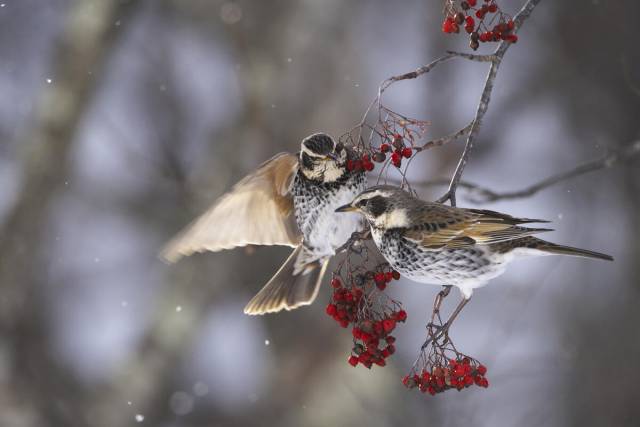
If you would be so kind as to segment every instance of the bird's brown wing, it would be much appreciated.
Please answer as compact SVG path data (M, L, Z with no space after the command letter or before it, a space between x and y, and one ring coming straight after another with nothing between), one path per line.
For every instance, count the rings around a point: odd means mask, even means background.
M411 222L416 225L406 230L403 237L429 248L435 249L444 247L453 248L459 248L479 244L488 244L502 242L546 231L552 231L549 229L520 227L519 224L535 222L549 222L543 220L524 218L517 218L494 211L456 208L438 204L427 204L420 212L417 218L412 218Z
M252 174L244 178L202 215L168 243L161 253L161 257L168 262L176 262L180 257L190 255L196 252L215 251L253 244L260 245L282 245L296 247L301 241L301 235L296 224L293 212L293 199L291 188L298 169L298 160L296 156L288 153L279 153L264 163Z

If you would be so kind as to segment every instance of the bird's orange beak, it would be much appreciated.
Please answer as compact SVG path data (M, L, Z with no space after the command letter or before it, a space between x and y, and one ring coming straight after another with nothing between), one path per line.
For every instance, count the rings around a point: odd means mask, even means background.
M358 209L350 204L346 204L336 209L335 212L350 212L357 211Z

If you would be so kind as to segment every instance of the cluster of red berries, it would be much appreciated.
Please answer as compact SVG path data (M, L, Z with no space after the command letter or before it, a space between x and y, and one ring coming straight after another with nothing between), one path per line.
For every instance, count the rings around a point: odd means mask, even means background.
M383 290L386 288L387 284L393 280L400 280L400 273L394 270L390 270L385 272L381 271L374 274L373 278L376 285L378 289Z
M385 162L387 153L391 152L391 163L398 168L401 167L402 158L410 158L413 154L413 150L410 146L406 146L403 138L399 133L395 133L390 143L385 142L380 145L379 149L380 150L373 154L373 160L377 162Z
M507 15L501 11L495 0L482 0L482 5L478 7L478 0L465 0L460 3L460 10L458 10L453 1L449 3L446 16L442 26L442 31L446 33L459 33L461 25L469 35L470 39L470 46L473 50L477 50L480 42L496 42L501 40L515 43L519 39L513 32L515 25L512 19ZM498 22L490 31L485 23L485 19L491 14L497 14Z
M385 264L370 270L353 275L352 283L344 284L340 278L336 276L330 281L333 291L331 300L326 309L326 313L330 316L344 328L353 323L352 333L355 345L347 362L353 366L361 364L368 368L375 364L379 366L386 366L385 360L395 352L394 342L396 338L389 334L396 328L398 322L404 322L407 318L407 313L400 308L400 304L391 300L382 293L377 292L376 288L382 290L393 280L399 280L400 274L396 271L391 269Z
M360 158L352 159L348 159L346 165L347 170L350 171L360 172L363 171L371 171L374 169L374 165L369 154L365 152Z
M395 329L398 322L404 322L408 316L403 309L386 314L381 320L374 321L369 319L360 320L352 330L352 334L354 339L354 345L351 356L348 359L348 363L355 367L360 363L369 369L374 364L382 367L386 365L385 359L395 352L395 337L389 334Z
M465 356L465 357L449 360L447 366L439 363L426 367L419 373L405 376L402 381L405 386L411 389L417 387L421 392L433 395L452 389L460 390L475 385L485 388L489 385L488 381L484 376L488 370L485 366L470 358Z
M358 307L364 295L364 291L359 287L354 286L350 289L342 286L340 279L336 277L331 280L331 285L334 289L332 296L331 301L327 306L325 311L330 316L344 328L348 327L349 324L357 321Z

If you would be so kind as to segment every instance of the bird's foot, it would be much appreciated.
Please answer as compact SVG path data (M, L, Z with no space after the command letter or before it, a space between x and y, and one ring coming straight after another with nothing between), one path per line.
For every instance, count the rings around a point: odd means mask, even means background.
M336 254L344 251L350 249L354 250L361 242L370 238L371 234L370 230L367 230L360 232L357 231L353 232L349 239L341 246L335 251Z

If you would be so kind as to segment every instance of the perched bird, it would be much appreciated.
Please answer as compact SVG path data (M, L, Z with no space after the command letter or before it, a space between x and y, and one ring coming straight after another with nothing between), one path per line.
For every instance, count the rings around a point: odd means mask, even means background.
M471 297L474 289L484 286L487 282L503 273L508 263L513 259L528 255L550 255L557 254L611 260L611 256L591 251L551 243L531 236L551 229L523 227L519 224L549 222L543 220L513 217L506 214L488 210L458 208L436 203L425 202L397 187L383 185L370 188L361 193L350 203L337 209L337 213L357 211L363 214L369 223L373 239L382 254L394 269L414 281L456 287L461 291L465 302Z
M244 308L245 313L253 315L288 310L312 303L316 296L329 259L349 238L353 232L360 230L364 225L360 215L350 214L347 218L335 212L336 208L348 202L365 189L365 177L363 172L349 171L346 166L349 155L347 148L337 143L327 134L317 133L302 140L300 154L279 153L258 167L256 171L243 179L217 201L206 212L168 243L160 256L171 263L196 252L215 251L249 245L282 245L294 247L294 251L273 277Z

